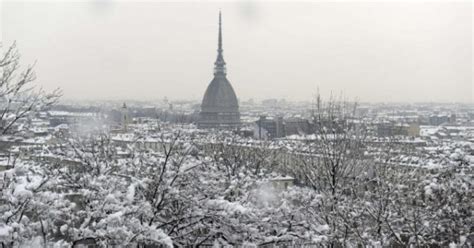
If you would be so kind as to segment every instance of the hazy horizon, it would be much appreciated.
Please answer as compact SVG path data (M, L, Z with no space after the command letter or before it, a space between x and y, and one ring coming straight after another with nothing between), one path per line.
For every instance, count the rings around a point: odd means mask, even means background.
M297 2L256 2L252 1L230 2L129 2L105 0L76 2L29 2L9 1L3 2L1 24L2 44L7 47L15 40L22 55L22 65L36 63L37 83L47 90L62 88L65 100L118 100L122 99L153 100L167 98L175 100L200 100L213 76L212 71L216 56L218 11L222 9L224 57L227 63L228 77L240 100L254 99L283 98L294 101L309 101L318 87L323 94L342 92L347 98L357 98L362 102L473 102L474 89L472 81L472 3L468 1L444 2Z

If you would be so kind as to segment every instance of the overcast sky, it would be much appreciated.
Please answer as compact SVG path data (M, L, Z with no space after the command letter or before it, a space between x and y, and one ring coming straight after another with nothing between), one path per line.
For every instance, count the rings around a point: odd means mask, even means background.
M39 84L46 89L62 88L65 99L161 99L166 96L171 99L201 99L208 84L211 80L217 45L218 10L223 12L224 57L227 63L228 77L240 99L286 98L292 100L310 100L318 87L325 94L331 91L342 92L349 97L357 97L362 101L420 101L473 102L472 5L470 1L444 2L327 2L255 2L251 1L231 2L140 2L103 0L75 2L3 2L1 17L1 32L3 43L8 44L16 40L25 65L37 61L36 70Z

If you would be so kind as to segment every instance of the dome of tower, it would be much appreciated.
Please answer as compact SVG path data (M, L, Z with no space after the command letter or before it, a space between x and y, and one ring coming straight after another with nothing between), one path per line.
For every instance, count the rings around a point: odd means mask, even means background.
M216 76L211 82L208 86L203 98L201 107L202 111L209 112L234 112L238 111L238 103L236 95L230 83L225 76Z

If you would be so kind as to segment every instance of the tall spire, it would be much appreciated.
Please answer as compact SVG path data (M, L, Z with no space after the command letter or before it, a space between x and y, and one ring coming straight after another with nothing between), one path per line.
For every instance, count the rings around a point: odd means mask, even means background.
M222 22L221 11L219 11L219 23L218 40L218 51L219 55L222 55L222 50L223 52L222 47Z
M226 71L225 62L223 58L222 39L222 22L221 11L219 11L219 21L218 40L218 48L217 53L218 51L217 59L216 59L214 71L214 75L225 75L226 73Z

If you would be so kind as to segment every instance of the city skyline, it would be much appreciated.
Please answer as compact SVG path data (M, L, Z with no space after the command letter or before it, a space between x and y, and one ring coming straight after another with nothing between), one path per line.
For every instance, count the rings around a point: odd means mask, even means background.
M2 34L4 47L16 41L21 52L23 65L35 63L39 85L48 90L59 87L63 90L64 99L99 100L137 99L142 100L170 99L199 101L207 85L215 56L216 28L215 17L220 8L226 17L226 45L224 53L230 65L228 77L241 101L249 99L282 98L298 101L310 101L318 87L323 94L336 93L365 102L472 102L472 15L470 2L445 2L411 3L396 2L372 3L357 2L340 4L336 2L288 3L247 2L227 3L190 2L180 3L93 1L73 3L45 2L6 2L2 9Z
M474 110L472 76L472 3L468 1L393 0L370 2L339 0L268 1L264 0L167 2L159 0L0 0L0 247L253 247L257 248L300 247L472 247L474 243L474 179Z

